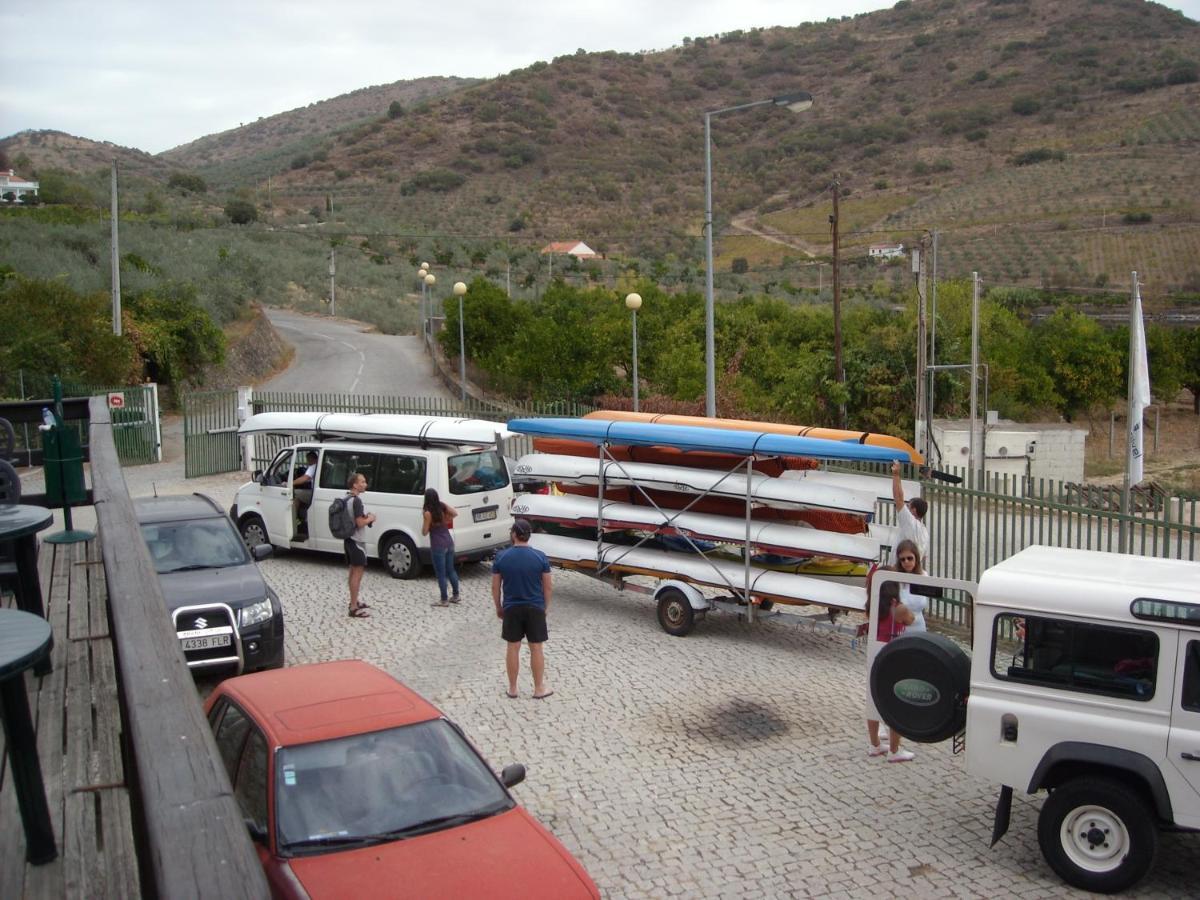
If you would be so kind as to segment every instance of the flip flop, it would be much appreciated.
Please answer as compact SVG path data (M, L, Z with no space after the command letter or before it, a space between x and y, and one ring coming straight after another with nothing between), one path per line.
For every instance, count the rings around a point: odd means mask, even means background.
M555 691L551 690L540 695L536 694L532 695L534 700L540 700L545 699L553 695Z
M508 699L518 699L519 695L518 693L511 693L506 691L504 694Z
M366 618L370 617L370 612L365 607L360 605L359 607L349 611L349 617L354 618Z

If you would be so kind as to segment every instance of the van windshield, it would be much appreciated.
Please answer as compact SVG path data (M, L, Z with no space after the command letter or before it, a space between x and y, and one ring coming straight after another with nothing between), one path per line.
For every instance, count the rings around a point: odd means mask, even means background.
M501 455L494 450L452 455L448 460L450 493L456 495L472 494L504 488L509 484L507 469Z

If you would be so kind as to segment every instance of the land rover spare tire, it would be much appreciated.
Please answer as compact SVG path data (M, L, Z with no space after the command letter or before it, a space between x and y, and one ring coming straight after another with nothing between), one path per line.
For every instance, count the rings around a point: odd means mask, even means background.
M869 676L872 698L883 721L893 730L905 738L922 743L935 743L946 740L964 729L966 718L966 706L970 675L970 657L964 649L944 635L925 632L904 634L881 648L874 661Z

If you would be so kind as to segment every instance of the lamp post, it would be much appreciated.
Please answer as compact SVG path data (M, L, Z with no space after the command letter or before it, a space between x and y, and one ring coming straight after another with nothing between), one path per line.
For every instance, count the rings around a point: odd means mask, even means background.
M427 326L427 308L426 291L424 279L428 272L428 264L423 262L417 273L417 279L421 289L421 320L422 338L423 342L428 343Z
M458 319L460 343L460 380L462 401L465 405L467 397L465 359L465 339L463 298L467 290L466 284L460 281L454 284L453 293L458 297Z
M427 292L428 296L427 300L428 312L428 333L426 339L428 343L432 343L432 320L434 316L434 298L432 292L433 285L436 283L436 277L431 273L427 271L422 279L423 285Z
M625 305L631 311L632 319L632 355L633 409L635 413L639 411L638 359L637 340L637 310L642 306L642 299L638 293L629 293L625 299Z
M812 107L813 97L807 92L797 92L704 112L705 138L705 219L706 255L706 299L705 314L706 336L705 351L706 373L706 415L713 418L716 414L713 272L713 233L711 151L711 118L716 115L767 105L783 107L792 112L801 112Z

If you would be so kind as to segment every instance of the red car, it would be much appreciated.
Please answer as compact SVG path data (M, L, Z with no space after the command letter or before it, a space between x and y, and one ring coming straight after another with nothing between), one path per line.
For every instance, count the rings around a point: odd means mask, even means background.
M380 669L359 660L346 660L257 673L223 680L204 705L221 755L265 869L274 896L293 898L447 897L462 898L599 898L595 884L569 852L510 796L508 789L525 779L525 767L514 763L498 778L458 728L435 707Z

